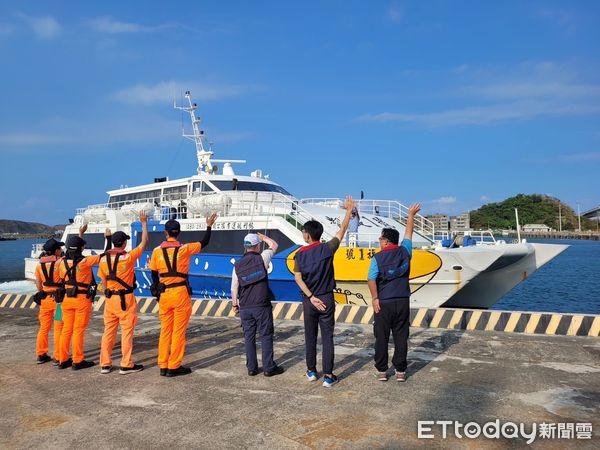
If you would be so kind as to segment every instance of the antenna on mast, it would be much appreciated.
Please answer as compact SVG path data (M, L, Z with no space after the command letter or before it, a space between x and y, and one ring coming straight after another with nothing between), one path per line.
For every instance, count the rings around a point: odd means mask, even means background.
M212 174L217 171L217 166L213 166L211 159L213 155L212 147L212 143L206 142L203 129L202 131L199 126L201 121L196 115L195 112L197 108L197 104L192 102L191 97L191 91L186 91L184 96L187 100L189 106L177 106L176 101L174 101L174 108L180 110L187 112L190 116L193 134L187 134L183 128L182 131L182 136L194 142L196 147L198 166L197 170L199 174L205 173ZM214 160L214 162L245 163L245 160Z

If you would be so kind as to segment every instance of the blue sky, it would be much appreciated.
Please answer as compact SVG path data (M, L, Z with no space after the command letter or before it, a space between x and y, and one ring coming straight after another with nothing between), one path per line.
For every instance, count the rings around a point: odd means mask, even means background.
M64 223L77 207L106 201L105 190L148 182L157 176L181 177L195 173L194 146L180 137L182 115L171 107L173 97L191 89L218 157L248 159L248 165L237 170L245 175L258 167L299 197L358 195L362 188L369 198L393 198L405 203L423 201L425 212L457 213L522 192L550 194L584 210L600 203L597 181L600 175L600 3L593 1L466 2L456 1L336 1L310 2L155 2L3 2L0 6L0 97L3 103L0 112L0 218L31 220L50 224Z

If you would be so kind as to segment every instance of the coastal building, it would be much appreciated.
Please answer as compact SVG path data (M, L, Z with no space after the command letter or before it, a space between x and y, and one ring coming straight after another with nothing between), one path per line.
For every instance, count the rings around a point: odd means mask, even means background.
M523 226L523 232L544 232L542 233L550 232L553 230L548 226L544 224L527 224Z
M470 216L469 212L466 212L450 218L450 231L465 231L470 230Z
M449 229L449 216L445 214L432 214L425 217L430 220L434 225L436 232L447 232Z

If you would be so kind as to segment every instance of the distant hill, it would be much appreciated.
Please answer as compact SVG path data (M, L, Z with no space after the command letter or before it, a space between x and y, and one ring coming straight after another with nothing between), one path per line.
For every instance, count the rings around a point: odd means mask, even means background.
M475 229L515 229L515 217L514 208L518 208L519 220L521 226L528 224L544 224L554 229L559 230L559 204L561 205L562 223L562 230L576 230L578 226L577 216L571 207L556 198L539 194L519 194L500 202L486 204L476 210L470 212L471 227ZM581 222L582 230L595 228L596 224L582 217Z
M0 234L12 234L16 233L21 234L42 234L50 236L59 230L64 230L65 225L50 226L40 223L12 220L0 219Z

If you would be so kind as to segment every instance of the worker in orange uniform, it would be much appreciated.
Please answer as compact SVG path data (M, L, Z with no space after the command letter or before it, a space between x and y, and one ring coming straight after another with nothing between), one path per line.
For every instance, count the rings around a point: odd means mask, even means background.
M158 355L158 364L161 376L172 377L191 373L191 369L181 365L185 353L186 331L192 310L191 293L188 277L190 258L205 248L210 241L211 229L218 215L213 214L206 218L207 229L201 242L182 244L177 239L181 231L180 223L175 220L170 220L165 223L165 230L166 240L158 247L153 250L150 265L153 281L151 289L152 295L156 297L159 302L159 315L161 322Z
M102 374L109 374L112 370L112 362L111 357L119 324L121 328L121 351L122 355L119 373L125 375L143 370L143 365L133 363L132 357L134 329L138 319L137 302L133 292L136 287L135 274L135 264L141 256L148 242L147 217L145 212L141 212L139 217L142 225L142 236L140 244L130 252L124 251L130 236L120 230L112 234L113 249L107 251L100 261L98 275L101 279L106 299L104 307L104 322L105 328L101 343L100 365Z
M58 350L62 324L62 320L54 320L57 306L62 301L61 292L62 285L58 269L58 265L62 259L62 248L65 244L52 238L43 245L43 252L40 257L40 261L35 270L35 281L38 291L33 298L34 302L40 307L38 317L40 322L40 326L37 337L36 346L37 364L42 364L53 360L53 365L58 365L59 361ZM48 335L54 323L53 336L54 343L53 348L53 359L47 353L49 348Z
M82 253L86 243L82 238L87 228L87 224L80 228L79 236L70 236L67 241L67 248L65 257L59 266L59 274L65 285L65 297L62 304L63 320L63 327L61 333L59 348L59 369L64 369L71 366L73 370L85 369L93 366L95 362L84 360L84 335L91 316L92 306L96 290L96 284L92 270L93 266L98 265L102 254L84 257ZM106 250L111 247L110 233L107 229L106 235ZM72 360L69 356L69 348L71 344L72 339Z

